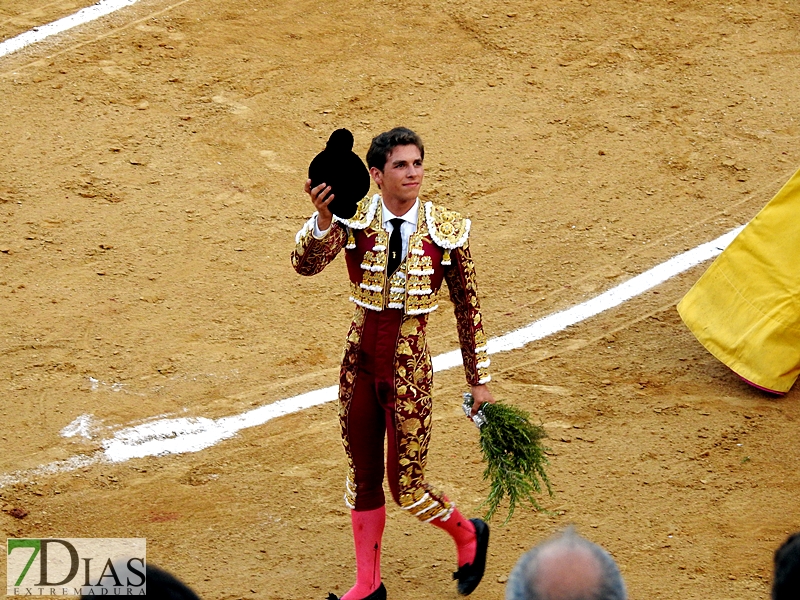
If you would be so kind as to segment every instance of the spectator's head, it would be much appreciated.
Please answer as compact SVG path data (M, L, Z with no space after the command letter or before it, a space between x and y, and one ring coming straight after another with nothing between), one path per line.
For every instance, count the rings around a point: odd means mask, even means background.
M800 596L800 531L790 536L774 554L774 577L772 591L772 600L797 600Z
M599 546L581 537L571 527L563 533L540 544L523 555L517 563L509 578L506 589L506 600L626 600L627 594L619 569L610 554Z

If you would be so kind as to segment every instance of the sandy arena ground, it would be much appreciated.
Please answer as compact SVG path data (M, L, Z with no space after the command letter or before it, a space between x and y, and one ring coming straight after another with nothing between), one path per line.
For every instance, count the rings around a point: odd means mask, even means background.
M373 134L403 123L427 141L425 196L470 215L487 332L496 336L596 295L632 276L750 220L800 165L800 10L790 1L456 0L326 2L319 0L144 0L107 18L0 59L0 412L0 474L18 474L0 490L0 527L7 537L147 537L148 559L177 573L207 599L319 599L348 590L354 571L348 513L342 503L344 460L333 403L268 422L201 452L94 465L53 475L25 475L40 465L94 452L116 431L158 415L218 418L333 384L350 313L343 260L311 280L295 275L288 260L295 234L313 208L302 190L306 167L335 127L350 127L362 157ZM494 394L529 411L548 429L554 497L542 499L550 514L520 511L507 527L494 526L486 579L472 597L501 600L507 575L522 551L570 523L617 557L633 599L766 599L774 548L800 525L800 395L773 400L743 384L704 350L682 324L674 306L704 270L704 264L603 315L517 351L493 357ZM384 581L394 600L455 599L453 547L445 535L390 507L383 559ZM486 491L474 428L459 411L464 373L455 369L436 376L436 418L428 475L473 516ZM0 39L78 11L92 0L0 0ZM434 354L457 348L453 316L445 301L431 324ZM62 437L61 430L82 415L92 415L83 436Z

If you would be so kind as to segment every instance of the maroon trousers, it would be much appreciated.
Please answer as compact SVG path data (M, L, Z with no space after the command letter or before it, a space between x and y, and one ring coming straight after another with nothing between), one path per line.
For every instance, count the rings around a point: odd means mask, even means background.
M422 521L448 517L455 507L444 495L426 482L424 474L432 419L432 367L425 337L426 315L410 316L397 309L373 311L358 307L348 337L340 378L340 396L339 413L344 445L350 467L346 483L345 500L348 506L358 511L374 510L385 504L383 489L384 468L388 473L389 486L395 503ZM386 462L384 467L384 439L387 447Z
M383 488L384 470L384 438L388 437L386 461L389 485L394 500L399 503L398 468L398 451L394 420L395 404L395 354L403 312L396 309L387 309L379 312L368 310L365 319L354 391L348 415L346 434L348 438L355 473L356 497L356 510L372 510L385 504Z

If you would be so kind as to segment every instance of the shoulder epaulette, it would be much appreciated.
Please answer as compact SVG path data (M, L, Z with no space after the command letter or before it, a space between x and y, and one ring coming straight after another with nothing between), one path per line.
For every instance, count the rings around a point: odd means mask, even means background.
M333 220L340 223L345 226L352 229L364 229L368 227L374 218L381 199L380 194L375 194L372 198L366 197L359 201L355 215L349 219L343 219L334 215Z
M464 217L459 213L440 206L434 206L430 201L424 204L426 222L430 236L434 243L443 248L449 250L463 246L467 241L471 225L470 220Z

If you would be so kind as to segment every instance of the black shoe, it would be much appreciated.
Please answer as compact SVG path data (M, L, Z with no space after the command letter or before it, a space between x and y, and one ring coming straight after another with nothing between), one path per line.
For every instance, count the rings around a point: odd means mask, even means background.
M362 600L386 600L387 596L386 588L382 582L379 587L373 592ZM327 600L341 600L335 594L329 593Z
M489 537L489 527L482 519L470 519L474 526L477 540L477 548L474 561L459 567L457 571L453 573L453 579L458 581L457 587L459 594L466 596L472 593L477 587L481 581L485 571L486 559Z

